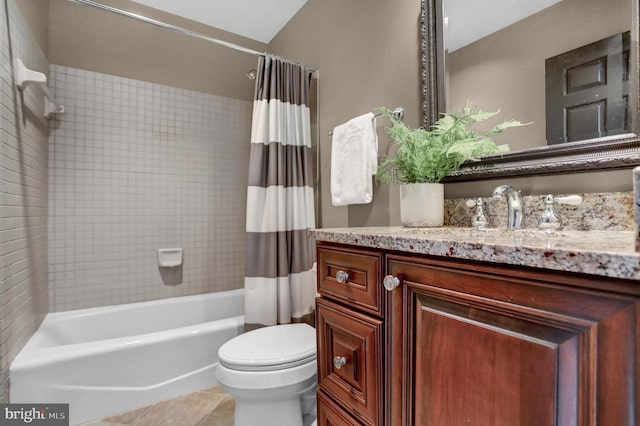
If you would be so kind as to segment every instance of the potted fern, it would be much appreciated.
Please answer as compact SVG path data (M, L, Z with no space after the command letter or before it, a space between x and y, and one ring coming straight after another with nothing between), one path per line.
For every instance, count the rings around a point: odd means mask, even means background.
M462 164L485 155L508 151L508 145L496 145L491 136L503 132L506 128L522 126L521 122L514 120L503 121L484 134L469 127L494 116L499 112L486 112L468 103L460 112L446 113L428 130L422 128L412 129L402 122L394 119L387 108L380 108L383 114L391 119L392 125L387 128L390 139L395 142L397 148L395 157L385 157L380 163L375 179L384 183L400 183L401 219L402 224L408 226L442 226L444 219L444 187L440 182L448 173L459 169Z

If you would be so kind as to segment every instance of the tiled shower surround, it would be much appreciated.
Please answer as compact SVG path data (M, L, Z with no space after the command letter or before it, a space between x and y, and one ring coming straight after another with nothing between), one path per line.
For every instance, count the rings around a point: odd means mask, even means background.
M51 312L240 288L243 284L244 262L244 230L251 116L251 102L217 96L52 64L50 71L55 99L65 106L65 114L51 123L49 147L49 308ZM183 247L184 261L182 268L158 268L157 249Z
M38 88L27 87L21 95L16 89L13 81L12 58L19 58L29 67L42 71L47 71L48 62L18 11L13 0L2 0L0 4L0 273L0 402L8 402L8 381L9 365L42 321L47 311L47 123L43 117L43 94Z

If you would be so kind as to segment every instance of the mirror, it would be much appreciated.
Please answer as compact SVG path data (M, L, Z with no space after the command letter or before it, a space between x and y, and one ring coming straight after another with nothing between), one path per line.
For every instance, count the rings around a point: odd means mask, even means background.
M451 182L509 176L523 176L631 167L640 164L640 140L638 136L638 40L639 0L564 0L516 1L484 0L480 3L455 0L422 0L421 38L423 106L424 126L429 127L443 111L451 112L470 102L487 111L500 110L499 119L516 119L534 124L498 135L497 142L510 144L511 152L488 156L466 165L459 171L447 177L443 182ZM606 112L614 110L613 103L587 99L580 95L580 107L561 105L554 93L566 94L571 88L552 89L554 60L564 65L564 58L576 56L577 49L611 40L620 47L614 57L596 54L586 61L588 66L563 66L554 80L588 87L592 97L603 96L596 82L587 79L624 81L615 86L615 97L622 109L612 121L606 121ZM616 62L621 65L606 78L607 65ZM570 69L581 71L571 78ZM558 132L556 120L564 126ZM563 135L559 144L555 134ZM594 129L586 135L584 129Z

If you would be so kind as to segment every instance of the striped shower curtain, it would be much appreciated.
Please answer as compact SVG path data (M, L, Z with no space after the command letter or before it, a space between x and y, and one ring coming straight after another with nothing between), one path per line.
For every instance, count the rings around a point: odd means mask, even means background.
M307 229L314 227L314 207L309 98L311 74L305 67L273 56L266 56L259 59L253 110L247 203L246 229L245 330L261 326L297 322L310 317L314 310L315 276L312 269L315 255L313 243L306 236Z

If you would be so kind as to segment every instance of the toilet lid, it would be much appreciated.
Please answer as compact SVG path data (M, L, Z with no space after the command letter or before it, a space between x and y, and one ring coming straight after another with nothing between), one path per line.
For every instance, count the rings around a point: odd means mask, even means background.
M289 368L315 360L316 356L316 346L315 329L307 324L289 324L261 328L240 335L230 340L221 346L218 352L220 363L228 368L237 370L266 371Z

